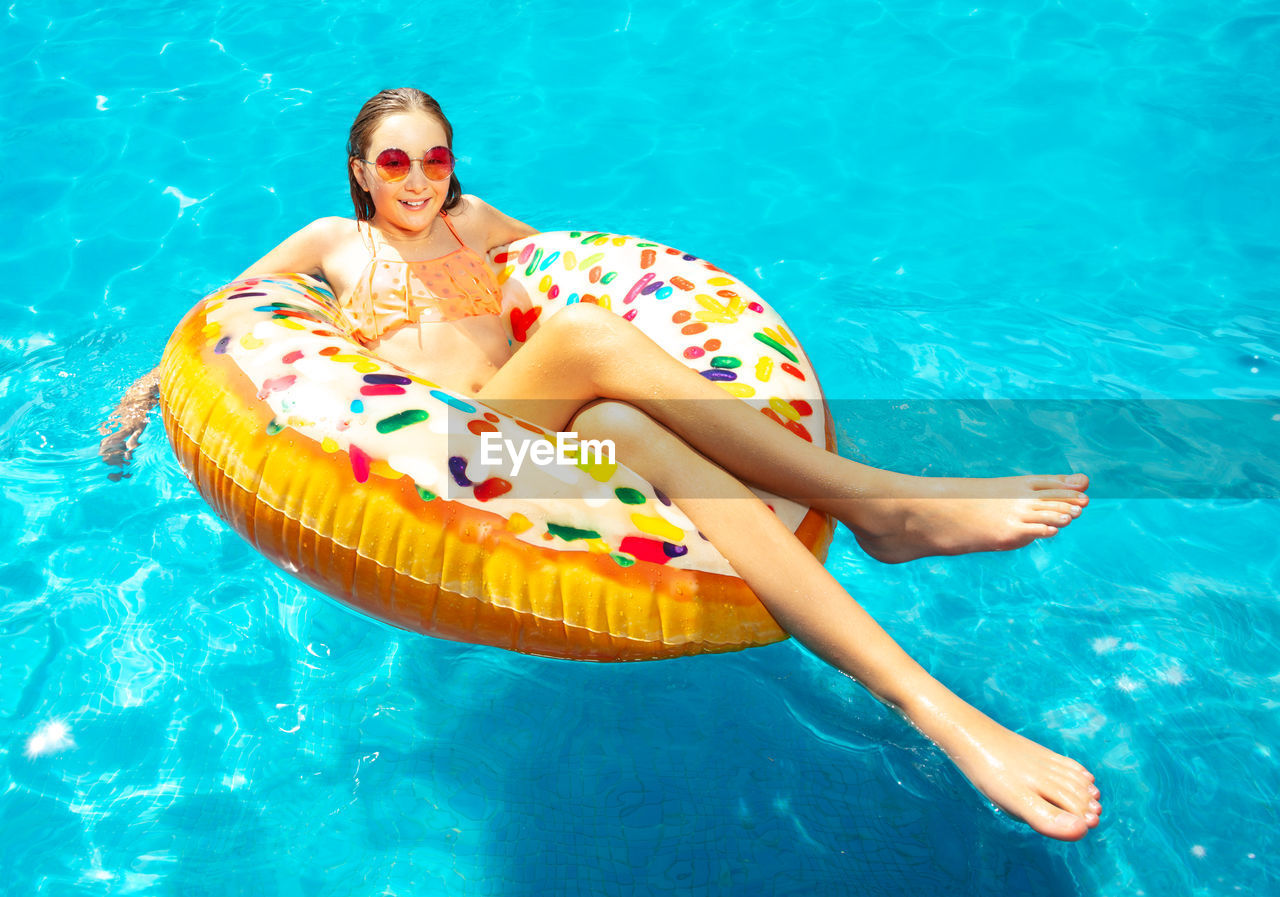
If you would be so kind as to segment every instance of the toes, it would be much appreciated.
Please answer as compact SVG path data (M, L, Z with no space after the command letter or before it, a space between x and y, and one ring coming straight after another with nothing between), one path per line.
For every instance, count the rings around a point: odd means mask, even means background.
M1040 501L1053 500L1065 502L1082 507L1088 504L1089 496L1081 492L1065 489L1043 489L1035 491L1035 498Z
M1073 519L1067 514L1055 511L1043 510L1029 510L1024 518L1025 522L1033 524L1040 524L1053 528L1067 525Z
M1080 492L1088 488L1088 476L1081 474L1073 474L1071 475L1043 476L1034 478L1032 484L1035 489L1059 489Z
M1063 501L1037 501L1031 506L1037 510L1057 512L1056 513L1068 515L1072 518L1076 517L1080 514L1082 509L1079 505L1074 504Z
M1039 800L1026 820L1033 829L1041 834L1062 840L1073 841L1083 838L1091 827L1086 817L1079 816L1058 807L1047 801Z

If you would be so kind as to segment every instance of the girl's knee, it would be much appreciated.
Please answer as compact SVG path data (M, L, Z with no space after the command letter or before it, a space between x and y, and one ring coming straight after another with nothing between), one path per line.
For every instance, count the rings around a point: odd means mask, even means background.
M608 400L599 400L586 406L576 414L568 427L582 438L609 439L617 443L640 445L652 442L656 437L667 434L665 430L644 412L627 403Z
M565 307L550 317L543 325L543 329L551 330L556 336L584 344L592 345L613 341L626 336L635 327L610 311L595 304L578 302Z

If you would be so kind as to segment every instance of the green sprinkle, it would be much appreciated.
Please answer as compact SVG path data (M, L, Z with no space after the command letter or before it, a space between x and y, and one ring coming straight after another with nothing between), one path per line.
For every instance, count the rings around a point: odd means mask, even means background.
M387 434L417 423L427 420L429 415L425 410L409 409L378 421L376 428L380 434Z
M286 427L273 418L266 427L267 434L273 436L282 431Z
M659 244L648 242L638 242L634 245L638 248L646 248L655 247L659 245Z
M543 254L543 248L537 248L531 258L525 271L525 276L532 276L537 269L538 265L542 258Z
M574 238L575 239L580 237L582 233L581 231L571 231L569 234L570 238Z
M792 362L798 361L797 356L784 346L777 341L762 332L757 332L752 334L757 340L773 348L782 354Z
M629 555L618 552L613 552L609 555L618 565L624 568L630 567L636 563L636 559Z
M617 487L615 490L616 497L625 504L634 505L644 504L646 500L645 496L639 491L633 488L627 487Z
M435 493L415 484L415 488L420 498L425 502L429 502L434 500L439 496Z
M559 525L552 523L548 523L547 528L550 533L566 541L571 541L581 539L597 539L601 538L600 533L594 530L576 528L571 526Z
M714 368L731 369L740 367L742 362L739 358L732 356L716 356L711 360L710 365Z
M606 285L612 282L617 276L617 272L610 272L601 277L601 283L606 284Z

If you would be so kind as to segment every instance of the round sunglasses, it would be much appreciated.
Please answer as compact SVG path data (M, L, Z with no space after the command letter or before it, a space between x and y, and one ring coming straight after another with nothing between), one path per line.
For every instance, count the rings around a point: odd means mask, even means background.
M381 151L374 160L360 160L366 164L374 165L379 177L386 182L398 182L408 177L414 161L420 161L424 175L429 179L437 181L449 178L454 171L455 157L447 146L436 146L427 151L420 159L411 158L406 151L398 148L388 148Z

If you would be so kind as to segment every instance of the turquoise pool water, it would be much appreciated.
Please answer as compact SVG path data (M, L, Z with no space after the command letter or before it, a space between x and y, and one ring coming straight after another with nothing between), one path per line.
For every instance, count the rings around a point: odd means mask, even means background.
M1 18L3 291L0 295L0 867L12 894L908 894L1260 894L1276 890L1280 519L1272 447L1279 375L1280 9L1275 3L918 4L797 0L716 4L218 4L199 9L136 3L89 13L73 2L10 7ZM128 382L152 365L182 311L313 216L348 213L342 158L345 129L366 95L405 82L433 92L454 121L464 187L534 225L637 232L692 251L743 277L789 316L838 405L846 449L887 466L959 474L1082 467L1101 498L1057 540L1018 552L881 567L840 537L828 566L937 677L1003 722L1087 763L1105 793L1103 825L1079 845L1048 843L992 811L928 743L793 642L733 655L618 667L555 662L404 635L355 616L275 570L213 516L180 472L157 425L147 431L130 480L112 484L98 460L96 427ZM1012 423L980 427L942 414L960 400L1012 400ZM1201 412L1239 421L1249 447L1188 442ZM1040 414L1031 400L1076 403L1076 417Z

